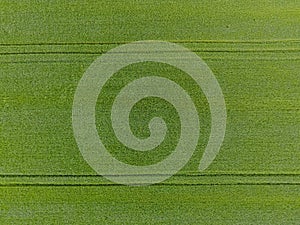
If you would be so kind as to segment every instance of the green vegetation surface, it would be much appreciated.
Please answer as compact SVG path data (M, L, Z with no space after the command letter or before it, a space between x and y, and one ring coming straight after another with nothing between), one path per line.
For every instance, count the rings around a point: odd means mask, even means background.
M300 216L300 1L153 1L8 1L0 0L0 224L299 224ZM155 98L148 98L135 105L130 116L131 127L134 134L141 139L149 136L148 121L156 115L164 118L168 126L168 132L162 145L153 151L142 153L126 148L115 137L110 123L110 107L119 90L130 81L142 76L159 75L176 81L190 94L200 115L201 134L197 149L187 165L174 176L162 183L144 187L129 187L115 184L96 174L82 157L73 135L72 124L72 107L75 90L82 75L93 61L107 51L122 44L139 40L163 40L183 45L201 57L214 73L223 91L227 109L227 124L226 135L220 152L207 170L198 173L198 166L210 134L210 114L206 98L185 73L167 65L149 62L130 65L116 73L99 96L96 108L96 123L98 132L111 154L120 160L135 165L148 165L162 160L171 153L180 136L178 115L172 106L163 100Z

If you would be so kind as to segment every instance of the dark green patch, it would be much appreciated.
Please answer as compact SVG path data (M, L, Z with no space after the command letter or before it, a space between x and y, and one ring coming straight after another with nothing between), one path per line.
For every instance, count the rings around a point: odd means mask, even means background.
M145 62L130 65L122 69L112 76L110 80L105 84L98 98L96 110L96 117L98 133L104 145L112 155L118 159L124 162L135 165L149 165L161 161L172 152L173 152L178 142L180 135L180 121L175 108L168 102L160 98L154 97L150 97L143 99L137 103L133 108L130 115L130 124L133 134L140 138L147 138L150 134L148 127L149 121L154 117L161 117L166 122L168 129L165 139L159 146L152 150L145 152L138 151L130 149L119 142L114 133L111 123L111 108L116 97L122 88L134 80L147 76L153 76L155 75L167 78L175 82L187 91L195 104L198 111L202 134L199 140L199 147L196 149L202 151L204 146L207 142L210 120L208 104L198 85L186 74L182 71L172 66L166 64L153 62ZM194 166L200 161L196 160Z

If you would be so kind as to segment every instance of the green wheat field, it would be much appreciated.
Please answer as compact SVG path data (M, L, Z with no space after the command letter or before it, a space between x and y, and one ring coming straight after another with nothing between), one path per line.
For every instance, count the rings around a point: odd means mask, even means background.
M86 1L0 0L0 224L221 224L300 224L300 1L295 0L243 1L224 0L150 1L135 0L99 1ZM96 124L99 137L112 155L119 160L134 165L150 165L161 161L172 152L180 136L180 121L175 109L167 102L158 98L147 98L135 105L130 115L130 124L132 131L137 137L144 138L150 136L148 124L152 117L158 116L164 119L168 127L164 142L152 151L140 152L127 148L118 141L111 126L110 109L114 99L123 86L140 77L154 75L172 79L188 92L196 106L200 120L200 139L194 154L185 167L164 182L148 186L127 186L114 183L97 174L82 157L73 134L72 121L72 108L75 91L82 76L93 61L106 52L120 45L141 40L159 40L171 42L185 47L202 58L213 72L221 87L225 98L227 114L226 135L219 153L213 162L206 170L199 172L198 166L210 135L211 119L208 102L202 92L184 72L166 64L150 62L132 64L118 71L107 83L99 96L96 107Z

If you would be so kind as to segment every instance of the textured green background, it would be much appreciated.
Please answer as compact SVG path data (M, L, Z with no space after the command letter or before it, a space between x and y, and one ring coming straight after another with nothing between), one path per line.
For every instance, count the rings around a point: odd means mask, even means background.
M195 1L186 1L78 1L0 1L0 224L93 224L97 223L140 224L299 224L300 218L300 52L300 1ZM219 82L224 94L228 113L226 137L220 152L213 164L203 174L196 171L209 134L209 115L207 103L201 93L190 93L194 96L199 96L199 109L201 113L202 136L195 154L186 167L175 176L163 183L148 187L129 187L116 185L95 174L82 158L73 136L72 125L72 101L77 84L86 69L99 55L123 43L150 39L177 42L197 53L211 68ZM163 67L142 65L121 72L125 78L117 86L128 80L132 71L149 73L153 71L159 74L176 76L176 71ZM145 107L138 107L132 116L137 135L144 136L148 134L139 123L143 124L139 113ZM124 160L134 160L134 154L129 156L112 148L113 152ZM176 116L174 112L170 118L172 128L176 129ZM159 113L168 114L173 110L167 107ZM165 147L158 158L169 152ZM189 81L180 80L189 89ZM147 155L141 162L149 160ZM100 113L97 121L101 124ZM166 145L173 145L171 140Z

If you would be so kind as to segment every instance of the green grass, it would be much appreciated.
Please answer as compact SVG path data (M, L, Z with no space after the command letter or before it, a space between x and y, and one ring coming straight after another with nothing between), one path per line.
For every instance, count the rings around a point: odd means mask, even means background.
M0 192L4 205L1 209L2 216L0 220L1 224L87 224L171 224L246 224L297 224L299 220L299 203L300 199L298 187L282 186L231 186L163 187L159 186L145 187L124 187L61 187L51 188L47 187L23 188L8 188Z
M183 2L177 1L89 1L85 4L80 1L0 1L0 224L94 224L99 223L126 224L299 224L300 192L300 85L300 4L296 1L187 1ZM201 137L195 154L185 168L164 183L149 187L108 186L111 182L95 174L82 157L73 136L72 123L72 102L78 82L87 68L99 55L123 43L151 39L177 42L195 52L207 63L218 80L224 94L228 114L226 136L220 152L206 172L199 174L197 168L209 135L209 114L206 101L202 93L195 90L194 86L182 72L168 66L151 63L133 65L120 71L107 85L107 92L103 94L104 103L99 96L97 107L97 122L99 134L106 135L107 144L114 155L120 159L135 164L145 164L158 161L171 152L168 147L178 140L178 119L172 107L157 99L149 99L136 106L131 116L133 132L138 136L144 137L148 135L147 120L158 114L166 118L170 129L165 145L149 154L139 154L122 147L118 141L109 139L112 131L109 125L101 128L107 121L108 103L120 87L137 76L155 73L175 80L187 89L196 103L201 119ZM162 109L153 110L153 105Z

